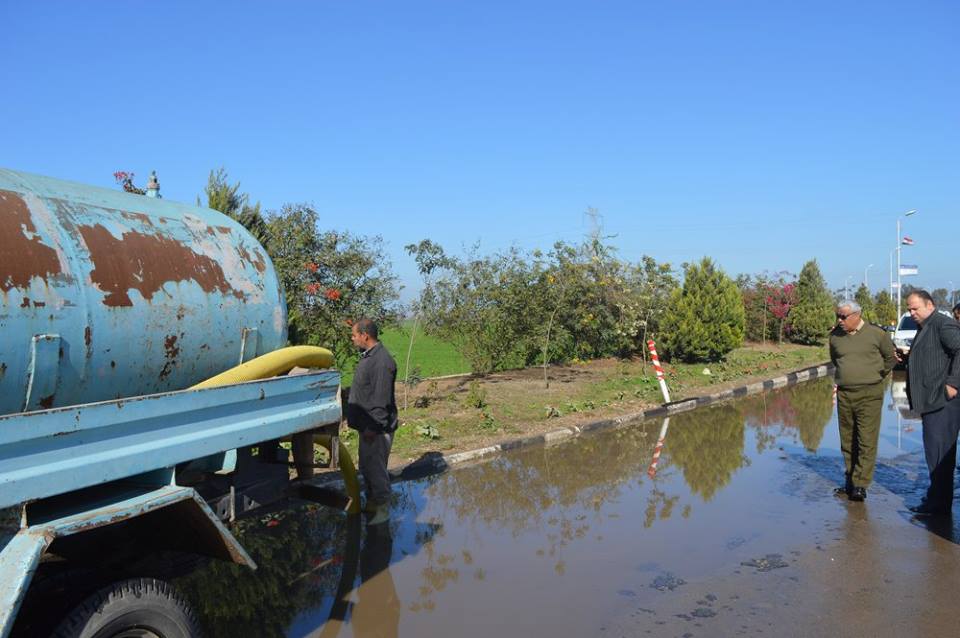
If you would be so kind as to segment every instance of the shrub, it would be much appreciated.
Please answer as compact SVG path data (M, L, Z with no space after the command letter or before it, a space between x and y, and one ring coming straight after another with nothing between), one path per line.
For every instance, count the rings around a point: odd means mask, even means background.
M668 357L690 362L710 362L719 360L733 349L743 344L745 317L741 295L735 283L707 257L696 264L685 266L685 279L682 289L674 291L664 323L662 339Z
M791 339L798 343L810 345L819 345L824 342L834 322L834 302L826 286L816 260L811 260L806 263L800 273L797 286L797 302L790 315L791 331Z

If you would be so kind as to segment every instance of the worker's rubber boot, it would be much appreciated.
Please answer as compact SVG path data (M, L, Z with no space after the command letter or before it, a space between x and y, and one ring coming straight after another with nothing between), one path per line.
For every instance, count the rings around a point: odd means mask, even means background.
M373 515L367 522L368 525L379 525L388 522L390 518L390 511L389 504L384 504L377 507L376 511Z

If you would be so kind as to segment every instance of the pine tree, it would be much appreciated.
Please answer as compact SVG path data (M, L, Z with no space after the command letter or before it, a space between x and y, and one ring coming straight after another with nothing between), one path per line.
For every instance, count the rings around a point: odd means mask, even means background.
M204 190L207 197L207 206L224 214L237 221L249 231L261 244L265 244L267 239L267 227L261 211L260 202L250 206L248 194L239 192L240 183L229 184L226 169L222 167L216 171L211 170L207 185ZM200 206L200 196L196 203Z
M894 325L897 319L896 304L894 300L887 290L882 290L876 294L874 301L874 307L878 325L885 326Z
M791 332L791 339L800 344L818 345L824 342L834 322L834 302L826 286L816 260L811 260L805 264L799 276L797 290L797 303L790 314Z
M862 312L862 318L866 321L874 323L878 323L878 319L872 296L865 285L861 284L855 294L854 300L861 306Z
M735 348L743 344L745 324L745 313L742 299L736 284L707 257L699 263L685 266L685 279L682 289L676 289L671 296L670 306L662 327L664 345L668 356L686 361L718 361Z

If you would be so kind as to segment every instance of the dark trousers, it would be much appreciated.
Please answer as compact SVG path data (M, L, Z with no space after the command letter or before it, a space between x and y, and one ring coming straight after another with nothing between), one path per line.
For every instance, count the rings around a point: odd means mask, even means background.
M382 505L389 502L391 491L391 481L387 469L388 459L392 445L393 433L384 433L375 435L372 441L367 442L361 433L358 451L359 468L366 484L367 501L371 504Z
M956 459L957 438L960 433L960 396L946 403L945 407L934 412L922 414L923 444L930 477L930 486L927 492L927 501L932 505L943 508L950 508L953 500L954 478Z
M839 388L837 395L838 417L841 448L845 463L846 487L870 487L875 469L884 392L883 382L877 384Z

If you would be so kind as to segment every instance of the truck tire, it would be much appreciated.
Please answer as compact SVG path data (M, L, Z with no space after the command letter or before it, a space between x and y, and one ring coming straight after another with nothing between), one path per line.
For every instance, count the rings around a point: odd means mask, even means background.
M91 595L68 614L53 633L53 638L198 638L201 634L195 615L187 602L167 583L151 578L134 578L113 583Z

